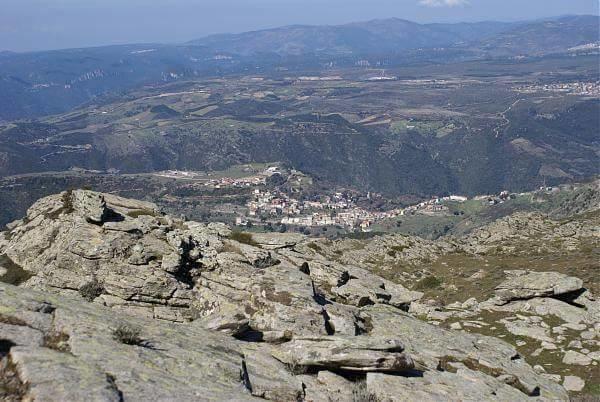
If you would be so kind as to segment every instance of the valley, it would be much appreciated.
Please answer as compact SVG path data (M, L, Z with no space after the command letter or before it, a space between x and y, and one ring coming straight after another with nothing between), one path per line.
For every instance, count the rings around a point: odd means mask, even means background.
M534 88L540 82L551 82L555 85L597 85L596 57L581 56L575 68L569 58L545 58L529 61L476 63L470 62L439 66L389 69L384 73L398 78L391 80L370 80L383 72L367 68L342 69L314 76L281 74L180 82L135 90L120 99L91 105L65 114L47 117L32 122L16 121L0 127L0 172L3 176L80 169L122 174L148 173L165 170L208 171L222 170L240 164L278 162L309 175L318 181L388 196L411 195L426 198L451 194L473 195L509 191L518 192L568 181L582 181L599 173L596 161L598 149L599 100L596 92L548 92L541 87L523 92L523 87Z

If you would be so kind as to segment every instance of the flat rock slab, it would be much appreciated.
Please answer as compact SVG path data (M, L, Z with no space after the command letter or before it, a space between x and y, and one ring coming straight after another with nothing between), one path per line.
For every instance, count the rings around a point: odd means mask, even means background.
M423 377L406 377L392 376L379 373L367 373L367 390L368 400L385 401L434 401L438 402L447 401L519 401L528 399L525 394L495 378L486 376L476 371L462 368L454 374L446 372L430 371L424 373Z
M58 331L64 335L68 349L54 350L52 345L38 346L11 346L9 356L16 366L21 381L28 385L30 397L37 401L99 401L202 400L213 401L254 399L244 387L239 375L244 356L238 342L227 336L195 327L121 314L95 303L86 303L56 295L0 284L0 309L4 319L19 320L23 335L32 332L27 343L34 345L37 341L33 327L38 327L42 317L52 318L52 327L43 329L45 336ZM116 339L114 330L121 326L138 329L143 342L136 344L126 344ZM2 336L13 344L19 344L20 332L4 331ZM54 309L40 310L43 301Z
M353 371L407 372L415 368L414 363L411 357L403 353L403 345L398 341L379 338L363 337L353 337L349 338L339 337L308 337L293 340L281 346L280 350L274 351L273 356L279 360L294 367L307 368L313 367L329 369L339 369Z
M13 347L11 351L11 357L18 370L19 376L23 382L29 384L28 396L34 401L80 401L103 402L119 402L121 398L112 377L96 365L67 353L58 352L50 349L37 347Z
M575 365L581 365L586 366L592 363L592 359L585 355L576 351L569 350L565 354L562 361L566 364Z
M288 247L291 247L297 244L306 238L306 236L302 234L294 233L252 233L252 239L259 245L265 249L271 250Z
M569 391L579 392L580 391L585 387L585 381L579 377L575 376L565 376L563 383L563 386Z
M496 287L495 292L497 297L502 303L506 303L512 300L530 299L536 297L541 297L558 296L564 294L581 290L584 282L580 279L555 272L507 271L506 271L508 279Z

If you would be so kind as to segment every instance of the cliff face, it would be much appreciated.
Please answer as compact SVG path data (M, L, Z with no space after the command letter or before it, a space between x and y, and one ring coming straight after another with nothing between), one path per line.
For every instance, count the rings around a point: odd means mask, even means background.
M415 317L429 311L421 293L383 278L354 260L330 259L314 241L297 234L245 234L232 231L224 225L182 221L162 214L153 204L78 189L42 199L30 208L25 218L9 225L9 230L0 235L0 279L13 284L0 284L0 396L18 401L23 395L38 400L244 400L259 397L277 401L364 400L568 400L565 389L539 370L534 370L514 347L498 338L447 329ZM518 300L564 295L581 298L582 281L562 274L549 274L530 281L525 273L512 274L493 300L475 306L496 311ZM420 242L414 239L407 254L412 260L462 250L460 242ZM376 240L380 245L399 240L393 237ZM594 312L594 298L587 294L585 301ZM583 322L593 326L595 318L590 314ZM373 244L368 244L363 253L379 249Z

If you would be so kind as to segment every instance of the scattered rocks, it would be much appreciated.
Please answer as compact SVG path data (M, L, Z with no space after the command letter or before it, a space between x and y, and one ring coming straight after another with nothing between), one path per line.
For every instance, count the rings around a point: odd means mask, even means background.
M499 321L505 325L506 329L511 333L515 335L528 337L544 342L551 343L555 340L551 337L550 338L549 330L539 325L528 320L518 320L510 321L505 319Z

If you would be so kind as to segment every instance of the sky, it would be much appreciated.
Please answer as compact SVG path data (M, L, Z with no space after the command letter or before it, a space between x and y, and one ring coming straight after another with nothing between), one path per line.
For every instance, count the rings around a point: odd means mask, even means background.
M599 14L599 0L0 0L0 50L29 51L133 43L170 43L183 42L214 33L240 32L293 24L336 24L380 18L396 17L423 23L494 20L509 21L533 19L570 14Z

